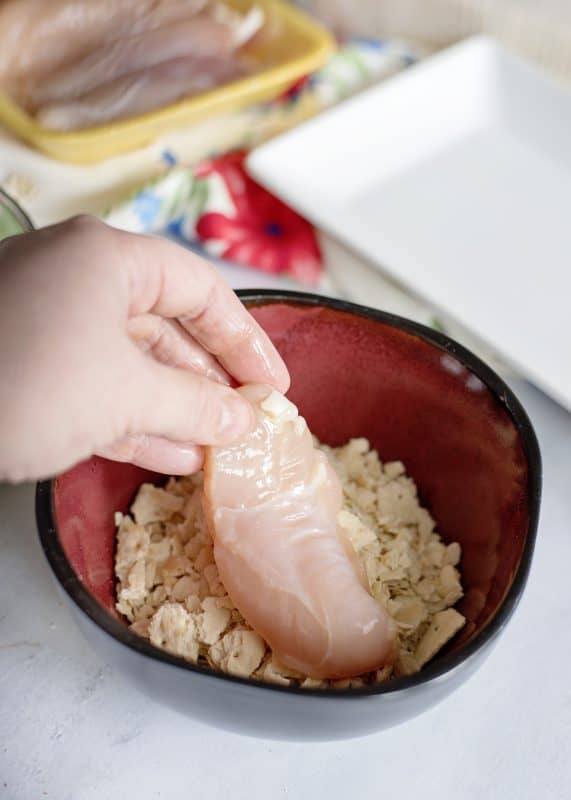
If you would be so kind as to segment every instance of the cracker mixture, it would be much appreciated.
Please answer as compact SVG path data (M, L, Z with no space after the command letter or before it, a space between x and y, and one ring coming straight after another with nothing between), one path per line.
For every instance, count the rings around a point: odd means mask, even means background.
M117 541L115 572L117 579L117 610L126 617L134 631L150 640L153 644L190 661L206 664L234 675L311 688L360 686L418 672L463 626L466 619L452 607L463 595L458 567L461 554L459 543L443 544L428 511L420 506L416 488L401 462L382 463L366 439L353 439L340 448L323 447L340 477L344 494L344 509L339 513L338 524L346 531L366 571L372 593L386 608L398 625L398 655L394 665L373 673L343 680L329 681L310 679L280 664L262 638L249 627L222 586L213 556L212 540L201 509L202 474L169 480L164 489L143 483L128 515L116 513Z

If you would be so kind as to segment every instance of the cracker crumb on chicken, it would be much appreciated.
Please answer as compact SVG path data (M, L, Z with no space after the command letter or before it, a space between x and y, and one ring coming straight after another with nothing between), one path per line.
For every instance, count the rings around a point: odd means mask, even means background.
M241 677L250 677L282 685L298 685L305 688L345 688L383 682L397 676L415 674L464 626L465 618L453 607L463 595L459 566L461 551L458 542L443 544L430 513L419 504L416 486L400 461L383 463L366 439L354 439L337 449L321 445L341 479L345 501L337 522L349 538L365 570L372 595L385 607L398 626L398 654L394 665L369 674L340 681L314 680L281 665L262 638L249 627L222 586L214 560L212 542L202 511L202 474L169 480L164 489L143 483L131 508L131 515L116 514L117 546L115 565L117 584L117 610L126 617L133 630L156 646L196 663L202 663Z

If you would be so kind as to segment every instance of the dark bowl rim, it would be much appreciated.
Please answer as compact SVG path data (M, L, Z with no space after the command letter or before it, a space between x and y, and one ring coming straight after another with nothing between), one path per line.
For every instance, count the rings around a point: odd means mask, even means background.
M285 686L234 676L192 663L153 646L114 617L96 601L83 585L72 568L57 535L53 502L56 478L38 482L36 489L36 519L41 545L57 580L76 606L90 618L92 622L121 644L142 655L189 672L266 691L298 694L315 697L343 699L397 693L438 680L471 658L484 646L496 637L512 615L520 599L528 578L536 539L541 494L542 470L540 450L535 432L526 412L507 384L489 367L474 354L445 334L413 321L376 309L312 293L263 289L237 290L237 296L250 307L279 303L302 306L325 307L370 319L400 329L433 345L454 357L480 379L509 414L519 433L528 467L529 524L522 555L510 587L497 611L480 632L458 650L436 659L414 675L397 678L383 684L344 689L307 689L296 686Z

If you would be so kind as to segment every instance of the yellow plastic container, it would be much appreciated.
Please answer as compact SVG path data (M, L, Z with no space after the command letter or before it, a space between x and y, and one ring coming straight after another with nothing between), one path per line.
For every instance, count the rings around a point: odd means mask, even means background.
M255 103L270 100L302 76L318 69L326 62L334 48L334 42L329 33L296 8L279 0L224 0L228 5L243 12L254 6L262 7L266 20L264 32L248 50L248 55L260 64L260 69L252 75L145 114L94 128L71 132L56 132L40 126L33 117L15 104L6 95L0 94L0 123L35 148L61 161L88 164L146 145L165 132L219 114L228 113Z

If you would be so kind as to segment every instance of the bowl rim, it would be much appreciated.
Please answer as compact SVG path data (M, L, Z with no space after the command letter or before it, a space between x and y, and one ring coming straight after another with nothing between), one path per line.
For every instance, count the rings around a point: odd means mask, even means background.
M23 230L22 233L30 232L34 230L34 226L29 216L11 195L0 186L0 205L7 209L22 226Z
M279 303L297 306L324 307L369 319L405 331L453 356L480 379L509 414L519 434L528 467L528 483L529 523L522 554L511 584L495 614L475 636L459 649L428 663L420 672L376 685L342 689L331 688L315 689L280 685L249 678L242 678L187 661L156 647L115 618L88 592L72 568L57 535L53 500L57 478L37 482L35 508L37 526L41 545L58 582L74 603L96 625L118 642L139 654L189 672L265 691L316 697L344 699L377 695L393 695L421 685L437 681L470 659L497 636L509 620L519 602L528 578L536 539L541 495L542 475L541 455L536 435L530 420L522 405L503 379L474 354L445 334L418 323L387 312L318 294L286 290L244 289L235 292L249 308Z

